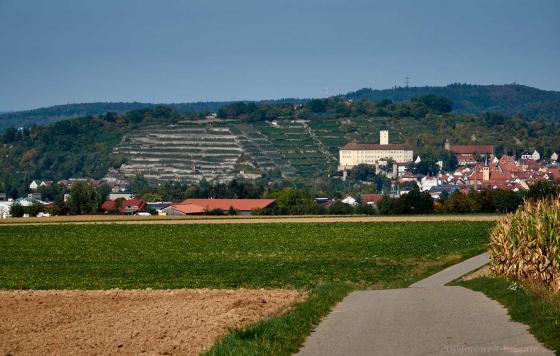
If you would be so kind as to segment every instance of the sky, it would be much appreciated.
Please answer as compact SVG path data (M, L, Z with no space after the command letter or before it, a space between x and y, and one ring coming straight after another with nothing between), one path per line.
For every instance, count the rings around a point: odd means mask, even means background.
M224 100L250 100L292 97L323 97L368 87L382 89L405 84L405 77L409 77L410 86L443 85L456 82L479 84L502 84L515 82L549 90L560 90L560 1L556 0L386 0L235 0L105 0L87 1L65 0L0 0L0 111L29 109L59 104L101 101L132 101L164 103Z

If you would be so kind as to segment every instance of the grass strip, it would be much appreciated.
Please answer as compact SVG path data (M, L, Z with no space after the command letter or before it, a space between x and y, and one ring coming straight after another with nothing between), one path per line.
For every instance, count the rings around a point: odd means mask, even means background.
M497 301L506 307L512 320L528 325L531 333L543 344L560 356L560 296L555 295L541 287L525 285L515 282L503 277L480 277L465 281L458 281L457 284L476 291L482 292L490 298Z
M352 284L330 283L317 286L310 293L307 299L295 305L286 313L254 324L244 329L234 331L222 339L210 349L207 355L219 356L217 355L290 355L298 351L305 338L320 321L322 317L328 313L334 305L340 301L351 291L355 288Z

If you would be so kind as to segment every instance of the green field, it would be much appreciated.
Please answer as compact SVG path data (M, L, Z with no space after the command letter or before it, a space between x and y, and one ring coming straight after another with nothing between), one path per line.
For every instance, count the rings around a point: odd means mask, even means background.
M13 226L0 228L0 289L60 289L153 288L196 288L277 287L308 288L322 282L351 282L364 286L379 284L383 286L404 285L416 279L419 273L442 257L449 255L471 256L481 251L487 240L488 222L416 222L412 223L332 223L310 224L200 225L85 225Z
M308 291L308 299L297 304L285 314L233 332L216 344L208 353L216 355L253 354L290 354L298 350L305 337L327 312L350 291L360 288L381 288L402 287L460 260L482 252L486 246L491 222L445 222L308 223L290 224L156 225L72 225L0 226L0 289L96 289L119 288L295 288Z

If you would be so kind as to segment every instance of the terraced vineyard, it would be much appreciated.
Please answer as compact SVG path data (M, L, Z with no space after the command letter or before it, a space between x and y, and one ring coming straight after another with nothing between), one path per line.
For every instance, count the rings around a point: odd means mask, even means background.
M140 174L151 180L179 180L189 182L197 182L203 179L222 182L230 180L236 176L235 168L236 164L242 155L243 149L238 142L237 136L232 133L226 122L207 122L183 121L163 127L153 126L144 128L131 135L125 136L122 142L114 150L114 154L123 154L127 159L127 163L120 166L120 173L128 177Z
M293 120L281 120L274 122L241 123L237 121L212 120L194 121L182 121L163 126L154 126L144 127L129 135L128 134L112 153L126 156L126 162L118 171L123 175L129 177L140 174L154 181L175 180L190 182L197 182L203 179L222 182L228 181L238 176L257 178L261 173L273 170L280 172L284 177L313 177L329 174L337 165L339 148L350 141L375 142L384 119L378 118L353 118L355 119Z
M315 138L306 121L300 120L285 120L276 126L266 123L257 123L253 126L269 140L280 154L283 161L287 161L294 168L296 175L304 177L310 177L323 174L327 174L331 165L336 165L336 157L328 152L321 141Z

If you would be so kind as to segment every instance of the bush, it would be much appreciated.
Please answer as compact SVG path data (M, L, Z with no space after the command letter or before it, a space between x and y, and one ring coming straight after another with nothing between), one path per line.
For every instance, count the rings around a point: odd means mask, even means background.
M19 203L15 203L11 206L10 211L10 215L13 217L23 217L24 213L25 215L25 210L23 206Z
M560 196L536 201L528 201L514 213L497 223L490 233L490 262L492 271L497 274L536 282L551 287L555 292L560 292Z

